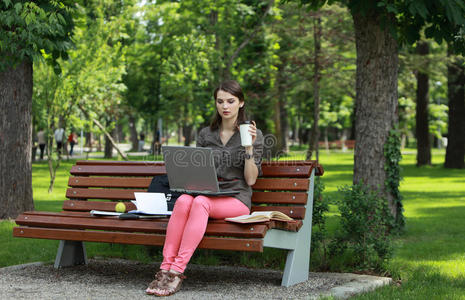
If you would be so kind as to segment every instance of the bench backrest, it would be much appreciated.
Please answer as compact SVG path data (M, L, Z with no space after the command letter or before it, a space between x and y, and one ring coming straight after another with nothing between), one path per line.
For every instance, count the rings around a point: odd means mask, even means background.
M99 161L79 161L71 168L66 197L71 200L64 201L63 210L80 212L94 210L114 210L115 201L125 201L134 200L134 192L143 192L147 190L153 176L165 174L166 170L163 162L153 162ZM305 206L307 202L311 173L315 168L315 175L323 175L323 169L314 161L281 161L279 162L266 162L262 164L263 175L259 177L253 187L252 204L252 211L269 210L278 210L296 219L303 219L305 215ZM130 201L127 205L128 211L136 208Z

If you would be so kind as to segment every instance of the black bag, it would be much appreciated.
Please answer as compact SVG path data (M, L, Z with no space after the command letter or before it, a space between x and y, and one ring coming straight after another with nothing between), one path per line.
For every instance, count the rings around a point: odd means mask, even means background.
M154 176L148 188L148 192L157 193L164 193L167 200L168 207L168 211L172 211L174 207L175 202L177 199L182 193L176 192L171 191L169 187L169 183L167 175L157 175L159 176Z

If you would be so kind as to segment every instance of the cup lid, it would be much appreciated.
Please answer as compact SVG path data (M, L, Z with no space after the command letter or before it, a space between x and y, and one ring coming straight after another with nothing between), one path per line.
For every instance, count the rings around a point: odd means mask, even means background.
M242 124L251 124L251 121L247 120L246 120L241 123Z

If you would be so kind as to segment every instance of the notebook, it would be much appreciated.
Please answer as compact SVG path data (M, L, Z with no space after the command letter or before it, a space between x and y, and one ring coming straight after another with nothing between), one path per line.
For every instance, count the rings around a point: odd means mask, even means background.
M213 152L211 148L180 146L163 146L162 151L169 182L170 190L177 192L195 195L220 196L230 196L237 195L240 191L226 190L220 191L213 156Z

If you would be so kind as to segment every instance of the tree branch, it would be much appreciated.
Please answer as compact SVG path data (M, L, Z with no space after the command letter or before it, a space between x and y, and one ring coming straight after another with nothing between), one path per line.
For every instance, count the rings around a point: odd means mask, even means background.
M233 62L238 55L240 51L252 41L255 37L255 36L262 26L266 17L269 13L271 9L271 8L274 4L274 0L270 0L266 9L259 22L259 23L252 32L239 46L230 57L227 64L226 70L229 72Z
M121 151L114 140L108 132L100 122L96 119L92 117L90 117L86 110L85 110L81 104L79 104L79 109L83 112L86 117L87 118L91 120L105 135L109 140L113 147L114 147L124 160L128 161L129 159L125 153Z

